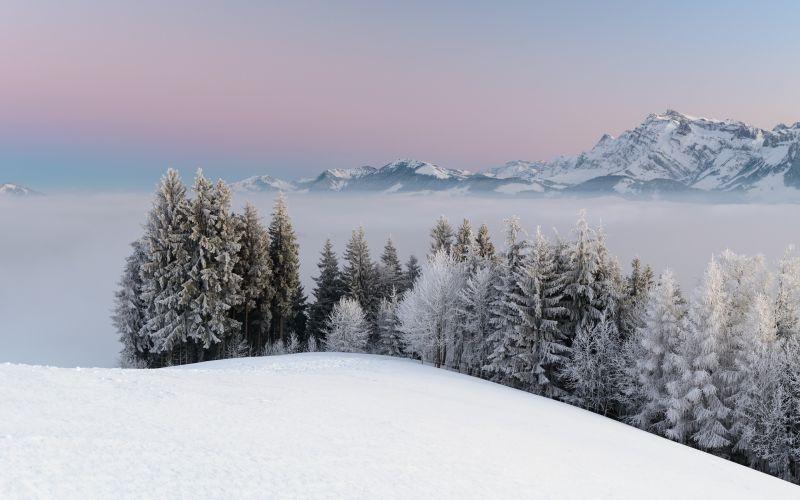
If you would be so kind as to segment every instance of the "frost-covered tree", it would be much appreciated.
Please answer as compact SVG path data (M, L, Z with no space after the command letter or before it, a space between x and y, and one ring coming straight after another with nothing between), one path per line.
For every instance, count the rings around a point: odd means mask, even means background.
M776 321L778 336L782 338L790 338L800 333L800 256L796 255L795 248L791 245L786 251L779 263L777 276Z
M403 335L400 329L400 321L398 315L398 310L399 300L396 292L392 291L388 298L382 299L377 312L376 321L376 329L377 341L375 345L375 352L379 354L401 357L405 355L405 349L403 341Z
M421 274L422 270L418 260L414 255L410 255L407 261L403 275L403 292L410 290L415 285L416 281Z
M187 278L183 285L182 301L187 307L188 338L192 362L204 359L204 350L212 349L211 356L216 357L216 350L240 329L240 323L232 317L231 309L241 302L240 287L241 277L234 272L240 247L236 221L230 210L230 192L227 186L221 181L215 186L203 176L202 171L198 170L194 187L194 197L190 203L186 222L189 229L189 266Z
M443 366L447 357L447 347L452 345L457 326L458 311L457 307L459 292L463 286L465 278L464 265L455 261L443 247L430 258L423 272L413 289L407 292L398 308L398 316L400 320L400 329L403 333L404 341L409 351L434 364L438 367Z
M572 356L570 362L564 365L563 376L570 390L570 394L566 396L566 400L575 405L603 415L608 414L615 400L616 394L615 374L616 366L615 358L619 349L618 344L618 335L615 324L602 315L600 320L594 323L590 329L582 328L578 330L572 346Z
M470 273L463 288L460 293L458 311L460 318L458 333L462 347L459 361L453 367L470 374L480 376L491 352L490 336L493 331L491 309L497 298L498 293L495 284L495 264L488 260L483 262Z
M272 265L272 288L274 292L271 309L272 323L271 338L283 341L286 334L286 324L292 313L293 300L299 283L299 248L291 220L289 216L285 195L281 192L276 200L269 229L270 245L270 258Z
M498 296L491 308L492 324L494 331L490 339L492 350L485 368L498 381L515 380L514 374L520 370L519 348L517 340L517 330L522 321L519 311L521 293L519 278L527 264L528 243L522 236L522 230L518 217L511 217L505 221L506 225L506 246L502 260L498 266L498 277L497 284Z
M617 324L622 340L627 340L643 324L646 305L648 301L649 293L654 284L653 270L649 266L643 265L639 257L635 257L631 264L631 274L625 279L624 288L620 294L620 300Z
M495 248L491 240L489 229L486 224L482 224L479 228L476 238L475 243L478 255L485 260L494 260L495 256Z
M681 375L679 366L675 365L675 357L679 355L679 349L683 334L682 330L685 314L684 306L677 291L677 286L672 271L666 270L661 275L656 285L647 292L642 323L635 331L630 341L634 343L637 355L625 369L633 382L630 386L633 390L627 395L633 406L629 420L640 428L663 434L667 424L666 415L669 398L667 385Z
M563 293L563 283L556 271L556 258L551 244L537 228L537 233L527 265L518 270L516 279L518 291L513 298L520 320L515 326L513 341L514 349L518 354L512 375L523 387L536 393L552 397L559 397L564 394L558 379L567 361L567 349L559 327L559 321L567 313L561 305Z
M301 346L298 336L293 330L289 335L289 339L286 346L286 350L288 354L292 354L300 352Z
M328 319L334 306L345 293L345 287L339 267L338 260L329 238L324 245L317 265L319 274L314 280L316 285L313 291L314 302L309 309L309 318L307 329L310 336L320 339L324 339Z
M317 338L315 336L311 335L310 335L306 343L307 347L307 352L316 352L319 350Z
M374 318L378 303L378 280L377 269L371 258L363 226L361 226L352 232L352 236L347 245L344 256L345 264L343 275L347 296L356 300L364 311L368 318Z
M443 215L437 219L437 222L430 232L431 242L429 256L431 259L439 250L443 249L448 253L452 251L454 235L454 231L447 218Z
M469 220L465 218L462 223L457 232L455 243L452 249L455 259L461 262L465 262L469 259L475 245L475 235L473 229Z
M307 298L305 294L303 285L301 283L296 289L292 301L292 307L290 315L287 321L287 331L295 335L299 341L305 340L307 335L308 311Z
M118 290L115 294L115 306L112 319L118 333L119 339L123 347L120 353L120 366L124 368L146 367L148 363L149 344L148 338L141 335L146 319L145 305L142 298L143 281L141 275L142 266L148 259L146 246L140 239L131 244L133 251L131 255L127 257L123 273L118 286Z
M366 347L371 328L368 323L364 312L360 304L354 298L344 297L333 308L329 321L325 342L326 350L338 352L363 352Z
M188 209L186 190L176 170L169 169L162 179L147 220L142 241L146 248L147 258L141 267L142 289L142 300L145 306L145 322L140 336L147 339L151 353L159 355L151 358L151 366L156 367L171 363L177 364L189 362L184 349L172 349L186 341L188 333L187 304L183 301L183 284L187 281L190 264L187 217Z
M390 297L392 293L398 293L402 294L404 290L404 281L402 267L399 259L397 250L391 237L389 237L383 250L377 270L378 274L378 295L381 300Z
M241 286L242 302L235 308L236 319L242 323L243 336L252 352L262 347L268 333L271 316L270 307L273 297L271 265L269 251L269 237L256 208L252 204L246 203L244 212L239 219L239 238L240 248L237 262L234 272L242 277Z

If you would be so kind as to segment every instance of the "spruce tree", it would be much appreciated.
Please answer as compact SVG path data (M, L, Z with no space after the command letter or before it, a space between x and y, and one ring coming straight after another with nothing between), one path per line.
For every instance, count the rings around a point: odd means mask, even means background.
M313 291L314 302L309 309L308 334L319 340L324 340L325 332L327 328L327 321L334 306L345 293L345 287L340 270L337 257L333 250L333 245L328 238L323 247L318 264L319 275L314 278L316 285Z
M123 347L120 353L120 366L124 368L147 367L149 346L147 337L142 337L142 332L146 319L145 305L142 297L143 281L141 275L142 266L148 259L146 247L142 240L137 240L131 244L133 251L131 255L127 257L123 273L119 283L118 290L115 294L115 307L112 319L118 333L120 341Z
M344 297L333 307L328 324L325 343L326 350L338 352L363 352L366 347L371 328L366 318L365 313L359 303L354 298Z
M382 299L378 309L376 320L377 341L375 345L375 352L378 354L401 357L405 355L405 351L398 313L398 306L399 302L397 293L393 291L388 298Z
M299 285L299 248L291 220L289 216L285 195L281 192L276 200L269 229L270 245L269 252L272 265L272 288L274 292L271 310L272 321L271 336L272 343L279 340L283 343L287 334L286 325L292 313L293 300Z
M184 349L175 349L186 341L188 333L187 305L183 299L183 285L187 281L190 264L189 257L189 230L187 225L188 205L185 188L177 171L170 169L162 179L149 214L142 241L146 248L147 258L141 267L142 287L142 298L145 308L145 321L140 337L148 339L152 367L189 362Z
M378 294L380 300L390 297L391 293L398 293L402 294L404 290L404 284L402 267L399 260L398 254L391 237L389 237L380 258L380 263L378 269Z
M458 307L460 322L458 330L463 346L460 362L455 368L475 376L482 376L492 350L490 338L495 329L492 323L492 308L498 297L498 292L495 279L496 265L492 260L480 260L478 266L470 271L464 287L459 294Z
M242 325L244 339L252 352L259 352L266 341L271 317L270 307L273 297L271 263L269 253L269 237L256 208L248 202L239 221L240 249L237 263L234 272L242 277L241 288L242 301L236 308L236 318Z
M495 256L495 248L491 240L489 230L487 224L482 224L479 229L476 238L475 243L478 255L485 260L494 260Z
M230 211L230 192L226 184L220 180L215 186L203 176L202 171L198 170L194 187L194 197L190 203L186 222L189 229L189 266L187 279L184 283L182 300L187 306L187 314L190 361L202 361L206 354L203 350L212 350L208 354L213 358L219 356L222 343L231 339L241 326L240 322L233 318L231 309L241 302L240 288L241 277L234 272L240 246L236 220Z
M363 227L360 227L352 232L352 236L346 247L344 256L345 264L343 275L347 296L357 301L369 319L373 319L378 305L377 295L378 287L377 270L371 258Z
M454 234L453 229L448 220L443 214L437 220L436 224L430 232L431 240L429 255L431 257L436 254L439 250L443 249L450 254L452 250Z
M469 258L473 251L473 247L475 244L475 236L470 221L465 218L458 230L455 243L453 247L453 252L456 259L461 262L466 262Z
M417 258L413 255L410 255L407 261L403 275L403 293L413 288L422 271Z
M303 342L307 339L308 307L306 297L302 283L296 289L292 301L292 307L290 316L287 322L287 328L289 332L295 336L298 342ZM287 345L288 347L291 343L291 338Z
M800 257L796 255L794 246L789 246L779 263L777 277L776 317L777 331L779 337L786 339L796 336L800 331Z

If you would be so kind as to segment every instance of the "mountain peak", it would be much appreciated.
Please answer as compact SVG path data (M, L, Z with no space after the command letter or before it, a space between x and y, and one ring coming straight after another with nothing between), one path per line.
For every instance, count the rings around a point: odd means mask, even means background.
M13 196L33 196L40 195L42 194L29 188L25 186L13 183L0 183L0 196L4 195Z

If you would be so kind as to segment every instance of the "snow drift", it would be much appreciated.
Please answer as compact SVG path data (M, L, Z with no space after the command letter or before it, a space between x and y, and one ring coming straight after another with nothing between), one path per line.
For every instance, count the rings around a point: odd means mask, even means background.
M366 355L309 353L285 356L219 361L163 370L70 369L4 364L0 369L0 497L119 498L149 496L195 498L254 497L399 498L798 498L800 490L794 485L567 405L469 377L429 367L414 361Z

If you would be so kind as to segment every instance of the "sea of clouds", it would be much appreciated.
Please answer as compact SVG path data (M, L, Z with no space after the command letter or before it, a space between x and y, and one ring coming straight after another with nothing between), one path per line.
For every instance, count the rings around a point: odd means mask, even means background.
M580 209L586 208L591 223L604 225L609 247L627 271L629 260L638 255L658 271L668 267L674 270L685 290L695 286L712 254L728 248L740 253L763 254L774 264L789 244L800 243L800 204L706 204L654 201L629 201L616 198L573 199L508 199L456 196L368 195L289 195L289 207L300 241L303 282L310 296L319 252L325 239L331 238L340 254L353 228L363 224L375 259L391 234L404 261L412 252L423 260L429 245L428 231L439 215L446 215L456 227L465 216L477 227L484 222L490 225L497 247L502 247L502 220L516 214L531 234L539 226L551 235L554 229L568 236ZM0 362L80 366L115 366L119 347L109 316L113 307L113 294L131 241L140 236L152 196L139 194L92 194L0 200ZM268 218L275 197L257 194L246 196ZM246 199L238 196L234 203L238 209Z

